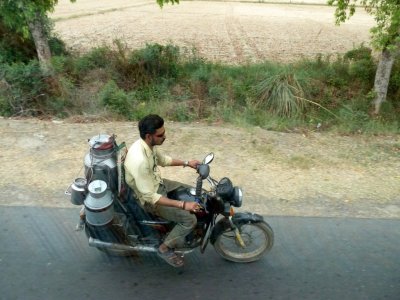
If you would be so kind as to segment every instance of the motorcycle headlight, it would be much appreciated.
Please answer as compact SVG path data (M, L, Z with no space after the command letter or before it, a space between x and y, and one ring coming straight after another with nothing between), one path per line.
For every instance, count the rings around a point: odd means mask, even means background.
M236 186L233 191L233 195L232 199L231 204L236 207L240 207L242 205L243 197L243 193L241 189L241 188Z
M233 187L232 183L230 179L226 177L223 177L219 182L216 188L217 195L219 196L226 201L229 201L232 196L233 191Z

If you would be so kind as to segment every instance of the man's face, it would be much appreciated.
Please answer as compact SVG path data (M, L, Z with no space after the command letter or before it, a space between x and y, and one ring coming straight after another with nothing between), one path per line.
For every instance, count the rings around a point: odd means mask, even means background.
M150 141L152 146L158 145L162 145L166 138L165 132L165 128L164 127L160 127L162 128L157 129L155 133L151 135L150 136Z

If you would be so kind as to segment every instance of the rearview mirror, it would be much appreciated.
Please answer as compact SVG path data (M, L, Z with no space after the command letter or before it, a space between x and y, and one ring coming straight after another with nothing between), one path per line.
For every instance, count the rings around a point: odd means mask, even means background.
M204 158L202 163L204 164L208 164L212 162L214 158L214 154L212 152L210 153Z

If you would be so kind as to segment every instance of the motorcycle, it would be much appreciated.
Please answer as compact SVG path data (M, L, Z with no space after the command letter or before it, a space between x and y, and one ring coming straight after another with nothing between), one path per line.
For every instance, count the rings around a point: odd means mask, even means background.
M151 252L156 253L159 246L175 224L167 220L160 218L145 211L140 205L133 192L124 182L123 161L127 151L125 143L118 145L115 139L116 135L99 134L88 140L90 148L84 159L85 176L76 178L68 188L66 192L70 197L71 203L82 206L77 230L84 230L90 246L111 255L123 256L134 255L141 252ZM227 260L242 263L257 261L273 247L274 236L273 230L261 215L248 212L235 212L234 208L241 207L243 200L243 193L241 188L233 185L229 178L225 177L218 181L210 176L210 164L214 159L214 153L209 153L203 160L197 169L198 176L195 187L182 187L168 194L169 198L184 201L195 201L201 205L202 209L196 212L197 224L193 231L186 237L185 243L174 251L183 255L189 253L198 247L203 254L210 241L217 253ZM204 181L208 182L210 187L207 191L203 186Z

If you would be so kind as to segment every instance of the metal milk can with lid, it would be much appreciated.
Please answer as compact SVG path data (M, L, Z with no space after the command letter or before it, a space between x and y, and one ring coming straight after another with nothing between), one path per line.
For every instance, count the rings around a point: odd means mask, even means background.
M71 187L71 197L70 199L72 204L78 205L82 205L86 196L87 192L86 190L87 180L84 178L76 178L72 184Z
M106 225L112 221L114 216L113 195L111 191L107 187L106 181L99 180L95 180L90 183L88 187L89 194L87 196L84 202L85 210L86 220L90 225L97 226L101 226Z
M96 180L101 180L107 183L107 185L111 190L115 192L118 186L118 170L116 161L117 149L114 139L114 137L106 134L100 134L92 137L89 141L90 150L85 156L84 160L85 168L85 175L89 182Z

